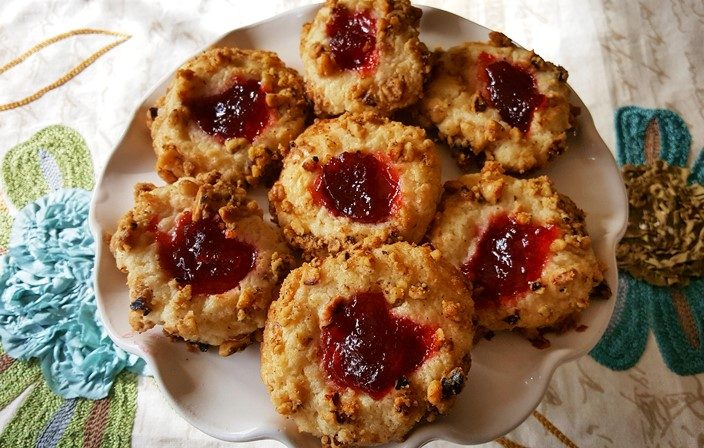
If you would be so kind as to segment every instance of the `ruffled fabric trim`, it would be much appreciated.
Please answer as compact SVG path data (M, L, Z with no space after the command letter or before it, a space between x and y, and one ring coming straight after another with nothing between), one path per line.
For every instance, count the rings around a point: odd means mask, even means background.
M82 397L96 399L106 397L116 376L124 369L141 374L146 366L141 359L115 346L109 338L97 314L93 287L94 239L88 228L89 192L77 189L67 189L51 193L27 205L16 217L11 234L8 253L0 258L0 339L8 355L20 359L37 358L44 376L51 390L66 398Z

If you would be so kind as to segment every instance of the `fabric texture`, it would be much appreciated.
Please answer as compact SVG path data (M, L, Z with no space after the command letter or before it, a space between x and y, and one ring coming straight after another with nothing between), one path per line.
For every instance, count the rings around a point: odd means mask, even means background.
M10 149L5 155L2 165L2 175L6 193L16 207L21 208L34 199L60 187L91 190L94 184L93 169L90 155L84 139L77 131L62 125L53 125L40 130L28 140Z
M680 375L689 375L704 372L704 284L703 273L693 279L689 285L667 287L651 284L652 280L637 278L621 269L615 310L604 336L591 352L591 356L600 363L615 370L626 370L636 365L645 349L649 330L653 331L665 362L672 371ZM691 136L687 126L679 115L669 110L652 110L629 106L618 110L615 117L617 138L617 158L621 164L650 165L652 169L666 170L668 165L685 166L690 152ZM638 219L638 209L634 207L635 198L631 195L630 219L633 226L639 229L645 228L650 224ZM700 153L690 175L685 177L692 181L700 180L704 174L698 171L704 167L701 162L704 153ZM650 215L653 219L662 214L676 214L680 204L676 201L667 209L661 209ZM697 234L704 218L701 212L695 215L699 223L689 223L685 231ZM649 188L649 195L655 195L657 186L653 184ZM661 255L671 248L663 247L658 251ZM670 228L665 235L675 234L674 229ZM656 157L667 164L656 164ZM622 244L629 238L627 233ZM647 244L644 239L639 244ZM658 270L652 266L648 269Z
M100 447L127 448L131 445L131 432L136 410L137 384L136 375L129 373L122 373L116 380L107 397L99 400L92 400L81 398L64 399L54 393L42 379L40 370L37 364L33 362L12 361L12 371L0 372L0 383L5 391L14 380L19 385L12 391L16 393L31 385L30 391L14 417L0 435L0 446L18 448L70 448L79 446L94 448ZM0 410L7 404L4 399L12 395L2 395L0 399Z
M88 227L89 191L64 187L77 185L91 188L94 182L90 154L82 136L68 126L53 125L38 132L26 142L11 149L3 159L3 179L6 188L17 188L8 196L13 206L26 205L14 214L6 205L0 209L0 239L3 254L0 258L0 338L6 351L0 351L0 409L6 408L20 396L24 396L15 414L0 435L0 446L27 447L88 447L107 446L125 448L130 446L137 400L136 377L132 372L142 373L145 366L140 359L114 346L99 320L92 287L95 242Z
M87 224L90 193L86 190L58 190L28 205L16 217L7 254L0 259L0 340L9 355L19 359L37 358L43 374L51 390L66 398L82 397L98 399L106 396L117 374L125 368L140 373L145 365L140 359L114 346L96 317L95 297L92 288L94 241Z

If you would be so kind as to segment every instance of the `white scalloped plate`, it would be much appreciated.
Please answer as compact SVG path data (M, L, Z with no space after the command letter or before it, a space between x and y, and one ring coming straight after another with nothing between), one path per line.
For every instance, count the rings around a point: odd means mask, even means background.
M175 409L195 427L217 438L230 441L274 439L291 446L320 446L313 437L298 434L294 426L275 412L259 376L259 354L257 345L226 358L219 357L215 352L191 353L181 344L172 343L157 329L135 335L128 323L128 294L124 275L116 269L114 260L102 238L96 238L100 243L96 254L95 286L100 313L111 337L118 346L145 359L152 369L161 389ZM404 446L420 446L429 441L442 440L468 444L487 442L509 431L521 423L540 402L556 367L586 354L596 343L606 328L614 306L613 299L595 302L582 315L581 320L588 328L583 333L571 332L551 338L550 349L537 350L524 340L512 334L499 334L493 340L480 342L473 352L473 364L467 385L451 414L432 423L421 425L411 432ZM627 218L627 204L624 187L612 155L601 139L584 104L574 93L571 101L582 109L577 136L570 138L568 151L544 170L560 191L568 195L587 212L587 224L598 257L608 265L606 277L613 289L617 285L615 245L623 234ZM170 76L157 85L136 112L121 141L114 150L95 190L90 215L91 227L96 237L114 231L117 221L132 205L133 184L145 181L163 184L154 172L155 158L144 122L145 112L165 90ZM311 20L319 5L300 8L263 22L230 32L212 45L274 50L290 66L301 70L298 48L299 32L303 23ZM486 40L489 30L451 13L424 6L420 37L430 48L451 46L465 40ZM458 176L459 172L444 147L443 180ZM265 195L261 189L252 193L266 211Z

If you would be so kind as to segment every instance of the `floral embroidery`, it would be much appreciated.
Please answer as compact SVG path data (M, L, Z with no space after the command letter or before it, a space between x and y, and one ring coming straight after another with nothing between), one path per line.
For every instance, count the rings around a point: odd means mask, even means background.
M666 213L675 217L686 216L693 221L687 231L696 234L691 238L686 238L671 229L666 229L676 243L687 249L680 252L668 250L676 255L658 263L652 256L638 266L633 263L624 263L638 278L625 270L621 270L614 313L605 334L590 354L595 360L614 370L628 370L639 361L645 349L650 328L652 329L666 365L676 374L689 375L704 372L704 280L695 263L701 263L701 235L696 236L702 229L702 211L678 210L675 200L671 210L642 215L652 217ZM678 115L668 110L651 110L625 106L616 113L617 153L620 164L651 165L644 171L657 171L654 175L666 179L668 174L683 172L689 152L691 137L686 125ZM689 183L701 183L704 179L704 151L699 154L688 178ZM641 215L638 210L631 210L631 220ZM644 245L652 243L647 235L642 235ZM641 222L638 228L645 229L650 223ZM631 207L640 199L630 198ZM660 216L664 224L671 216ZM654 196L658 193L651 189L649 194Z
M2 176L7 196L18 209L35 199L59 188L78 188L89 190L93 188L94 182L93 169L89 150L83 137L74 129L61 125L52 125L40 130L29 139L12 148L6 153L2 162Z
M93 287L94 241L87 223L90 193L84 190L68 189L54 192L27 205L15 218L7 254L0 257L0 337L4 349L10 356L20 359L37 358L43 374L51 390L65 398L82 397L97 399L107 396L116 376L124 369L141 374L144 368L144 361L114 346L98 318Z

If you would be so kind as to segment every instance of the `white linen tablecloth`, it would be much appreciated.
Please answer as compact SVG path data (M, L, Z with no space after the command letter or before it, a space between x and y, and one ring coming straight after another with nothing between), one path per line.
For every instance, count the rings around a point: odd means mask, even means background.
M693 152L704 145L704 3L700 0L649 0L627 1L605 0L500 0L427 0L421 3L450 11L505 34L527 48L533 48L546 59L564 66L570 72L570 84L587 105L603 138L613 151L615 141L613 128L614 110L627 104L674 109L685 119L693 136ZM0 5L0 66L43 39L77 28L101 28L132 35L129 40L106 54L74 79L29 105L0 113L0 150L5 151L48 124L63 123L76 129L86 138L98 173L128 123L132 113L150 87L193 54L225 32L311 2L307 0L259 0L255 2L214 0L194 2L127 0L95 1L61 0L3 0ZM587 357L558 368L540 410L577 445L583 447L704 446L704 375L681 377L671 372L664 364L652 338L638 366L626 372L613 372ZM81 36L53 45L0 76L0 104L19 99L51 82L114 38L107 36ZM183 421L166 403L152 380L141 378L139 386L138 407L133 436L133 446L206 447L233 446L206 436ZM530 447L564 446L533 418L529 419L507 436L512 440ZM11 406L0 413L0 426L7 422L16 406ZM261 441L236 446L275 446L276 442ZM433 446L454 446L441 441Z

